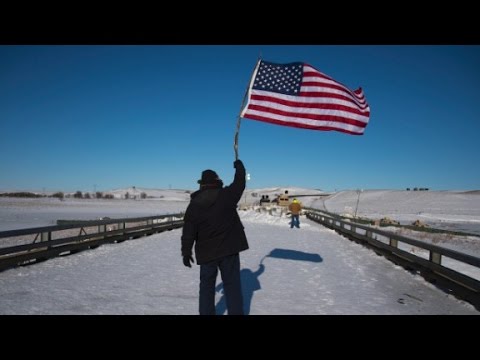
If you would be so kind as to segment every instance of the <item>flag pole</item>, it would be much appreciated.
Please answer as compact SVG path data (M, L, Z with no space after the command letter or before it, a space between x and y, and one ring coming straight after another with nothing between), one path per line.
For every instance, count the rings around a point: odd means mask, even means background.
M241 121L241 114L246 102L247 96L253 84L252 83L261 60L260 56L257 61L257 63L253 71L248 85L244 95L240 109L237 120L236 131L234 139L235 160L238 160L238 140Z

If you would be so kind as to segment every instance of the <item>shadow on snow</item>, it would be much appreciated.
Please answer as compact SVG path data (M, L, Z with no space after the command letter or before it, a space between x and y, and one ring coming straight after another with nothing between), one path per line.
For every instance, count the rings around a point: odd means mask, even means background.
M295 250L281 249L278 248L273 250L268 254L262 258L258 268L255 272L248 268L242 269L240 273L244 306L244 314L248 315L250 313L251 303L253 298L254 292L261 289L259 278L265 271L265 266L263 262L267 257L285 260L307 261L312 262L319 263L323 261L322 257L319 255ZM222 296L216 305L216 313L221 315L226 313L226 302L223 290L223 282L216 286L216 291L222 293Z

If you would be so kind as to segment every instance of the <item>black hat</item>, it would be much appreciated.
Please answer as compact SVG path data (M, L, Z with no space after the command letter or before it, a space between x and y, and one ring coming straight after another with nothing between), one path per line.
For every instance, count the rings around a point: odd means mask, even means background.
M215 171L208 169L209 170L205 170L202 172L201 179L197 181L199 185L200 184L202 185L213 184L217 184L217 183L220 179Z

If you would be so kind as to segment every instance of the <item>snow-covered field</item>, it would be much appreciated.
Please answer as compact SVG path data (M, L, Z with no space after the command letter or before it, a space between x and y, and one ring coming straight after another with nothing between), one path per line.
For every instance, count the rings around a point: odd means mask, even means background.
M330 194L317 190L291 187L287 188L247 189L239 204L257 204L263 195L268 195L271 200L287 191L291 198L300 195L298 199L306 206L346 215L353 215L357 210L357 215L374 219L389 217L406 225L418 219L434 227L480 233L480 191L463 192L459 191L411 191L389 190L369 190L361 192L360 197L356 191L343 191ZM19 227L43 226L55 224L56 220L66 218L93 219L104 216L115 217L130 217L182 211L186 208L190 197L191 190L174 190L127 188L108 192L116 197L111 200L66 198L62 201L50 198L26 199L0 197L0 230L8 230ZM121 200L127 192L137 199ZM148 199L139 199L142 192L147 193Z
M374 219L389 217L403 224L411 224L414 220L419 220L433 227L477 233L480 235L480 192L442 191L405 191L383 190L368 190L359 194L355 191L342 191L321 199L314 200L309 204L313 207L341 214L355 214L356 204L359 198L357 215Z
M444 293L417 276L330 230L301 217L301 229L290 229L288 216L249 209L239 211L251 248L241 255L242 281L246 312L250 314L480 314L472 306ZM7 270L0 273L0 314L197 314L199 267L185 268L182 264L180 254L181 228L171 231L118 244L105 245L95 249L68 256L55 258L35 265ZM56 199L26 199L0 198L0 231L31 227L54 225L57 219L96 219L106 216L113 218L145 216L184 212L188 204L189 192L177 190L158 190L150 199L137 200ZM480 196L475 194L448 192L428 192L366 191L361 194L357 215L378 218L388 216L406 223L419 218L440 222L444 219L457 224L470 224L474 229L480 218ZM289 195L316 195L299 198L304 205L344 214L354 212L358 196L356 192L342 192L326 196L317 190L289 188ZM448 237L442 242L430 234L421 233L425 240L479 256L480 237ZM285 189L274 188L256 190L248 189L240 204L252 204L268 193L270 198L283 193ZM220 277L218 278L217 313L226 313Z
M100 219L101 217L120 218L128 218L178 213L185 211L188 204L188 200L148 199L143 200L97 199L75 199L71 198L61 201L54 198L23 199L15 198L6 198L0 197L0 231L34 227L56 225L58 219L91 220Z
M247 189L239 205L258 203L262 195L269 195L270 200L287 191L291 197L298 195L311 195L298 197L304 206L321 209L340 214L353 216L357 209L357 215L374 219L389 217L403 224L410 224L417 219L433 227L442 229L466 231L480 236L480 195L478 192L369 190L361 193L359 199L357 191L344 191L332 194L326 194L318 190L291 187L279 188ZM32 227L55 225L58 219L94 220L102 217L121 218L148 216L184 212L188 204L191 191L183 190L164 190L129 188L110 191L116 198L111 200L99 199L79 199L69 198L62 201L52 198L24 199L0 197L0 231ZM474 236L460 236L419 232L391 227L381 229L390 231L480 257L480 237ZM136 199L119 199L127 192ZM147 199L139 199L142 191L148 195Z
M461 236L449 234L441 234L415 231L403 228L391 227L381 227L381 230L393 232L415 239L451 249L475 256L480 257L480 192L444 191L404 191L382 190L370 190L359 193L354 191L343 191L319 199L311 198L307 206L352 217L357 209L357 216L373 219L390 218L399 222L403 225L411 225L414 221L419 220L433 228L455 231L467 232L479 236Z

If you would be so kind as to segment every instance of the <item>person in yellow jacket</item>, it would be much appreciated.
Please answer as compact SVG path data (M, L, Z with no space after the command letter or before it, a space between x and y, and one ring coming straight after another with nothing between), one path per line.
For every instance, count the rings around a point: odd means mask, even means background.
M302 207L298 200L295 197L292 202L289 206L289 210L291 213L291 221L290 226L292 229L295 225L295 227L300 228L299 216L302 209Z

